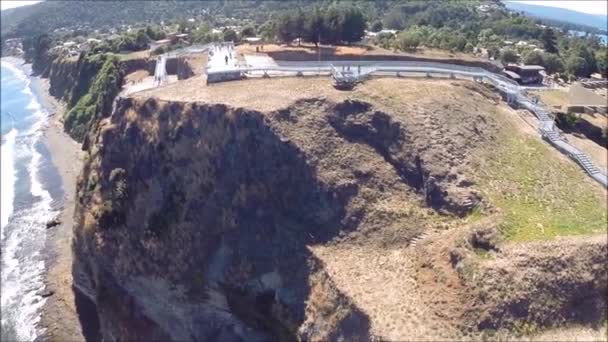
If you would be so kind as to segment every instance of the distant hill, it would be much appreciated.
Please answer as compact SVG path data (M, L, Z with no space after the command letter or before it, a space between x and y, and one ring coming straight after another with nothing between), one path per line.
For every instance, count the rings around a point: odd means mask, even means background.
M504 1L505 6L512 10L521 11L529 15L541 18L573 23L574 24L593 27L603 31L608 31L607 23L608 17L604 15L597 15L584 13L562 8L527 4L508 1ZM598 6L606 5L601 2L603 1L598 1Z
M279 10L293 9L297 4L296 0L282 1L264 1L260 0L252 1L234 0L226 1L88 1L46 1L32 5L5 10L1 12L0 31L3 39L22 36L32 36L43 33L47 33L59 28L92 28L115 27L122 24L151 23L196 17L202 17L211 22L219 16L239 18L252 18L255 13L261 20L265 20L269 13Z

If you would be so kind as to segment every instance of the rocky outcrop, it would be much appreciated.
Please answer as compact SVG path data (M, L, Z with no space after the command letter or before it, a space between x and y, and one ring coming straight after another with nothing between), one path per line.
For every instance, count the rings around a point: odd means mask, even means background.
M605 266L608 262L608 252L605 236L598 236L594 238L571 238L545 242L528 243L524 245L508 245L498 248L496 242L496 230L485 228L472 231L470 242L471 246L480 250L492 251L490 259L482 260L461 248L453 250L451 254L453 263L471 292L473 300L469 309L469 321L482 331L509 331L516 334L528 334L535 333L542 329L561 326L565 324L577 324L599 328L606 319L606 294L608 290L608 272Z
M78 60L63 58L59 57L51 65L49 76L50 87L49 90L50 94L56 98L62 100L69 101L69 96L72 88L78 77Z
M108 340L263 340L272 339L335 340L365 340L369 338L369 318L335 287L323 266L308 250L309 245L330 243L355 230L366 235L382 226L411 224L421 230L424 226L411 217L390 215L373 204L390 198L425 202L443 213L461 215L470 209L470 203L458 201L477 197L457 166L466 162L465 155L434 154L444 142L431 142L424 132L410 131L406 120L361 101L334 102L315 98L296 102L287 108L266 113L219 104L163 102L153 99L119 98L112 115L99 125L78 185L73 272L76 288L96 303L102 335ZM482 139L466 121L457 127L468 140L454 140L456 145ZM409 234L401 230L400 236L389 236L386 240L407 239ZM458 181L459 192L451 191Z

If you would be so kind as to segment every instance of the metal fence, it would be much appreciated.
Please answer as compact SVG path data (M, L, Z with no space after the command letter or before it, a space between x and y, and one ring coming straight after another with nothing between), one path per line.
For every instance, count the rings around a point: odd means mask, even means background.
M239 72L244 76L253 76L258 75L265 76L276 75L289 76L294 75L298 76L309 75L331 75L336 66L349 66L357 69L359 77L390 74L401 75L411 73L437 74L466 77L490 83L506 96L509 102L526 109L533 113L540 121L539 131L544 139L574 160L594 179L608 188L608 177L596 167L592 163L589 157L581 151L568 143L559 133L550 114L550 111L540 104L534 102L521 90L525 89L513 80L503 75L491 72L480 67L476 67L434 62L410 61L355 61L331 61L283 62L277 66L261 66L257 67L243 66L233 68L230 73ZM207 68L207 74L220 74L227 71L214 71Z

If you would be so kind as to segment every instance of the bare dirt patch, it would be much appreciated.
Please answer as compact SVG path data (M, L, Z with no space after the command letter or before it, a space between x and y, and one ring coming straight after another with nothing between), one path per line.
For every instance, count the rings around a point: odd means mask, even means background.
M489 60L460 53L451 53L435 49L419 49L416 53L398 52L370 46L333 46L323 45L316 47L312 44L303 44L302 46L292 45L281 45L272 44L264 46L263 50L260 49L258 53L263 53L278 61L300 61L335 60L352 60L365 59L365 60L408 61L449 62L455 64L481 67L496 72L500 71L501 66ZM247 44L236 48L240 55L256 53L256 46Z
M149 76L149 75L148 71L144 70L138 70L136 71L131 73L127 75L126 74L125 81L128 83L134 83L142 81L145 78Z
M271 44L257 44L259 45L245 44L239 45L236 49L238 54L247 54L256 53L256 47L260 48L263 45L263 49L258 50L257 52L263 53L286 52L317 54L319 53L319 47L314 46L314 44L304 43L301 45ZM337 55L362 55L373 49L365 46L331 46L321 45L320 47L322 55L334 54Z
M185 63L187 63L189 67L192 71L194 76L198 76L204 74L205 69L207 65L208 59L208 58L207 54L199 54L197 55L191 55L184 57Z
M603 97L595 93L591 90L586 88L579 84L575 84L570 87L568 94L569 100L572 105L593 106L593 105L606 106L606 99Z

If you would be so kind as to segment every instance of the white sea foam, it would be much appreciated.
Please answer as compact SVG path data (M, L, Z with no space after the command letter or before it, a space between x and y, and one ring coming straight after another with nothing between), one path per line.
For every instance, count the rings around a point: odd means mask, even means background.
M15 141L18 132L13 127L4 137L4 142L1 147L0 160L1 173L0 174L1 196L0 200L1 208L0 217L1 215L0 228L0 238L4 240L4 227L8 224L9 218L13 211L14 194L15 188L14 189L16 178L14 165Z
M17 340L32 341L42 332L37 327L40 317L40 311L46 300L37 293L45 287L43 276L45 268L44 258L41 254L45 244L46 234L45 223L57 213L51 209L52 198L39 179L42 162L42 155L36 149L48 120L44 110L36 99L30 86L30 81L21 70L3 61L2 66L11 69L18 78L26 82L22 93L31 98L26 108L32 115L22 117L27 122L31 120L31 126L22 132L10 131L2 145L2 248L2 281L1 285L2 327L11 327ZM27 163L29 175L30 192L33 197L31 206L18 210L5 220L5 181L4 174L15 175L14 169L6 174L5 169L7 164ZM5 153L5 147L11 147L11 154ZM13 163L5 163L5 158L12 158ZM11 185L15 184L14 176ZM12 190L14 198L14 186Z
M31 100L26 108L30 110L34 110L37 111L41 109L41 106L39 102L34 98L31 99L33 100Z
M16 78L17 78L28 83L29 86L29 79L27 75L25 74L23 70L13 64L8 62L4 60L0 60L0 62L1 66L11 70Z

